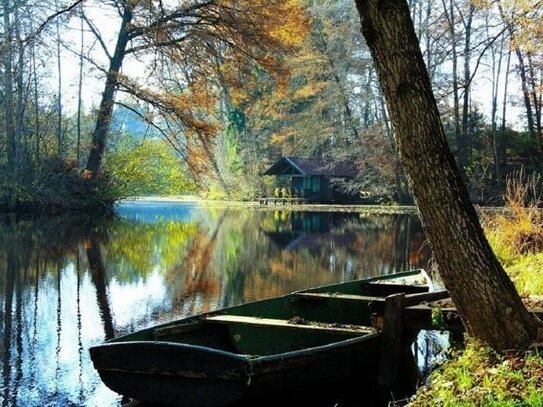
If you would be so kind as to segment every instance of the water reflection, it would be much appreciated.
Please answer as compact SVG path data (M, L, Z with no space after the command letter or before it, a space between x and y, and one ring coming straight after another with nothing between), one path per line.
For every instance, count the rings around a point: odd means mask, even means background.
M117 219L84 219L76 217L30 220L5 218L0 221L0 314L1 322L0 375L1 379L0 398L2 406L112 406L120 404L120 397L103 386L91 365L87 348L108 338L163 321L234 304L278 295L306 287L394 272L426 265L428 254L422 247L424 239L418 219L410 216L380 216L362 217L358 214L334 213L309 213L206 209L192 204L121 204Z

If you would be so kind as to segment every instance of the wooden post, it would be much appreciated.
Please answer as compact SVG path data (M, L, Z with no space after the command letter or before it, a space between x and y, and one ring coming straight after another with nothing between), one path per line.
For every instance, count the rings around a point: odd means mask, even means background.
M403 309L405 305L405 295L402 293L387 296L385 300L384 317L384 325L381 333L380 362L378 380L379 385L385 387L390 387L395 384L398 374L398 370L403 350L404 343L403 338Z

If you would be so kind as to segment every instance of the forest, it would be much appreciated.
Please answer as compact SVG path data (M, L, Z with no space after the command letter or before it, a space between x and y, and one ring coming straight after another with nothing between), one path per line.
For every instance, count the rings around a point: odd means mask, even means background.
M148 0L2 0L0 28L0 121L0 208L4 211L34 211L57 212L76 209L100 210L126 196L197 194L206 199L251 200L270 193L275 181L259 175L281 156L317 157L355 162L359 175L341 187L348 191L365 191L385 202L412 203L407 181L398 157L394 131L369 51L361 34L360 18L354 1L306 0L241 1L221 0L152 1ZM543 151L542 111L543 83L543 52L539 45L543 23L538 0L409 0L411 14L449 143L473 202L484 205L501 204L507 179L513 172L539 173Z

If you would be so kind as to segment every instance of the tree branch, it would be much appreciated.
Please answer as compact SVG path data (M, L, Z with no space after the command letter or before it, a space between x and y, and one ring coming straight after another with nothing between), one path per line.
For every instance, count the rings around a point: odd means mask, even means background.
M82 11L81 16L86 23L89 28L101 46L101 47L108 58L111 61L112 57L107 48L107 47L102 38L102 36L98 30L94 25L87 17Z
M188 38L188 34L183 37L179 38L175 38L168 41L165 41L155 42L143 45L136 46L128 49L125 52L126 55L135 53L139 51L145 50L151 48L167 47L184 41Z
M161 27L165 24L178 18L197 17L197 15L192 15L191 13L205 8L212 5L217 1L214 0L210 0L200 3L196 4L186 8L178 9L156 20L148 26L142 27L136 27L132 28L129 37L131 40L143 34L148 31Z
M63 14L71 12L74 9L85 0L78 0L73 3L73 4L66 8L60 10L51 15L39 26L35 32L25 39L25 42L29 42L34 38L40 35L40 34L50 22L58 17Z

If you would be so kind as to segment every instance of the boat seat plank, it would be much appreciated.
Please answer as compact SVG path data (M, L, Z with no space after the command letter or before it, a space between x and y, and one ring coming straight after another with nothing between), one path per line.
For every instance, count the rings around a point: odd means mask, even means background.
M376 332L373 328L365 326L351 325L339 325L314 322L310 321L304 322L297 322L293 320L276 319L234 315L214 315L205 318L205 322L231 324L240 324L287 328L304 330L327 331L337 333L358 333L363 334L372 333Z
M374 290L378 291L387 292L395 292L402 291L408 293L421 292L428 291L428 286L421 283L408 283L396 282L398 283L390 282L367 282L361 283L362 287L367 287Z
M386 298L380 297L348 294L330 293L313 293L299 292L294 294L298 297L313 299L319 299L326 300L331 299L366 302L384 302ZM440 291L409 294L405 295L407 305L413 305L425 301L433 301L448 298L450 294L445 290Z
M438 291L429 292L414 294L409 294L405 296L405 301L404 305L407 306L419 304L424 302L428 302L440 300L445 299L450 297L447 290L440 290Z
M357 301L367 302L376 301L384 301L383 297L369 296L349 294L329 293L298 292L294 294L297 298L315 299L319 299L323 300L332 299L344 300Z

